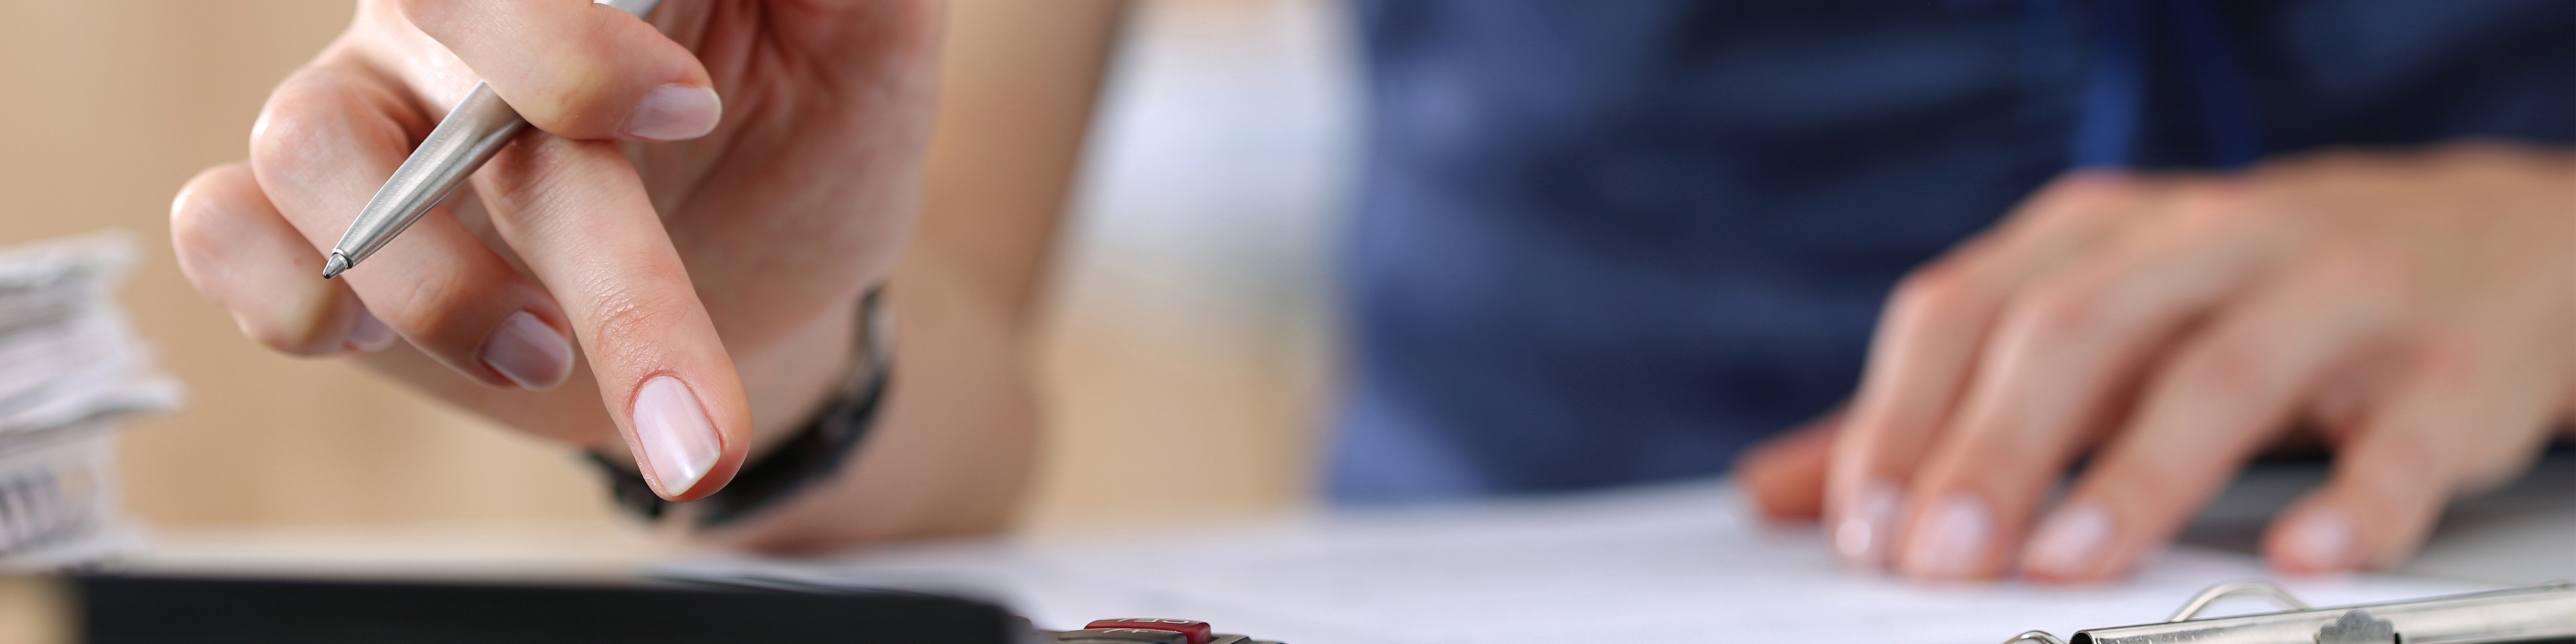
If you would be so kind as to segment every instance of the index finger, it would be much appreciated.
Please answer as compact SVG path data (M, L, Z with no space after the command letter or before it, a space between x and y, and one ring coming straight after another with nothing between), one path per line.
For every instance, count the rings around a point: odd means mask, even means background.
M648 23L620 9L583 0L405 0L399 5L411 24L449 49L531 124L552 134L581 139L621 138L660 141L693 139L713 129L721 116L721 104L707 71L693 54Z
M2124 175L2072 175L2035 195L1994 232L1909 275L1892 295L1873 336L1865 375L1833 451L1827 479L1827 515L1831 542L1844 561L1869 567L1886 563L1907 495L1903 486L1963 397L1990 328L2013 291L2090 247L2119 218L2101 215L2138 209L2149 189L2143 181Z
M646 478L666 499L685 500L710 494L729 480L745 455L751 428L749 407L733 363L632 165L613 142L571 140L543 133L529 133L497 155L475 179L496 229L562 304L597 379L601 395Z

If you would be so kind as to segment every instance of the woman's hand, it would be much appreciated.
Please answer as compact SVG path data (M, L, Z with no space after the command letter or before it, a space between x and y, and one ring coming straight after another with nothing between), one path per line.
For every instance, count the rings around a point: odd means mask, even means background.
M2576 159L2564 153L2471 143L2422 152L2331 152L2271 162L2238 176L2070 174L2042 190L1997 228L1911 274L1895 291L1877 332L1863 383L1830 441L1803 434L1747 459L1757 493L1787 514L1814 508L1814 486L1822 485L1827 535L1846 559L1929 581L1996 577L2015 570L2046 581L2096 581L2122 576L2169 541L2248 459L2295 428L2314 428L2335 455L2332 479L2275 518L2263 544L2268 561L2288 573L2319 573L2394 565L2416 549L2449 498L2515 478L2569 414L2576 381ZM2061 502L2041 507L2072 461L2089 452L2091 460Z
M665 498L694 499L722 487L758 440L810 414L848 373L855 301L886 278L911 225L934 95L939 8L927 0L671 1L645 21L588 0L366 0L343 36L276 90L253 129L249 161L206 170L174 202L173 235L183 269L202 293L231 312L245 333L284 353L311 356L353 354L413 385L527 431L588 447L631 445L643 474ZM445 204L339 281L319 278L324 254L409 151L478 80L486 81L534 125Z

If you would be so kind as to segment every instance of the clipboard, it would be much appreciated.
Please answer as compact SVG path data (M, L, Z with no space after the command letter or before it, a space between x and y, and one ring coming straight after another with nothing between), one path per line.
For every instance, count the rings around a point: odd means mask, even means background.
M2274 583L2259 579L2216 584L2198 593L2164 622L2078 631L2064 641L2045 631L2027 631L2004 642L2008 644L2459 644L2506 642L2576 641L2576 587L2564 581L2539 586L2400 601L2332 607L2312 607ZM2277 612L2210 618L2198 618L2211 604L2223 599L2244 596L2264 597L2284 606Z
M2456 644L2515 642L2576 641L2576 586L2560 582L2542 586L2339 607L2311 607L2276 584L2258 579L2217 584L2200 592L2164 622L2078 631L2065 641L2043 631L2029 631L2006 640L2006 644ZM1086 631L1041 631L1041 642L1072 644L1234 644L1248 639L1238 635L1182 635L1191 629L1205 633L1205 622L1144 619L1094 621ZM2282 604L2285 611L2198 619L2216 601L2237 596L2261 596Z

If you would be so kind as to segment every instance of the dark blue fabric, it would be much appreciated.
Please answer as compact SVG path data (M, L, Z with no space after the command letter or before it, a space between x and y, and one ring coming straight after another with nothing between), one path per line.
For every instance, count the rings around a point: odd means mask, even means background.
M1352 296L1353 372L1331 453L1329 494L1344 502L1381 502L1574 489L1719 473L1746 444L1824 411L1852 390L1882 297L1901 274L1990 224L2033 188L2077 162L2146 166L2233 166L2255 157L2335 145L2410 145L2473 135L2562 144L2576 137L2576 4L2563 0L1763 0L1757 1L1357 0L1369 74L1370 137L1346 279Z

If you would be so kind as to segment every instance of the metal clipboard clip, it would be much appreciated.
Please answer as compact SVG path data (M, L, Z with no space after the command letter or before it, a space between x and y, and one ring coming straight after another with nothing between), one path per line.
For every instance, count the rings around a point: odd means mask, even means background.
M2362 605L2312 608L2276 584L2256 579L2218 584L2201 591L2165 622L2079 631L2064 641L2044 631L2029 631L2007 640L2006 644L2454 644L2576 639L2576 587L2564 581L2541 586ZM2278 612L2204 619L2194 618L2212 603L2223 598L2248 595L2268 597L2286 607Z

